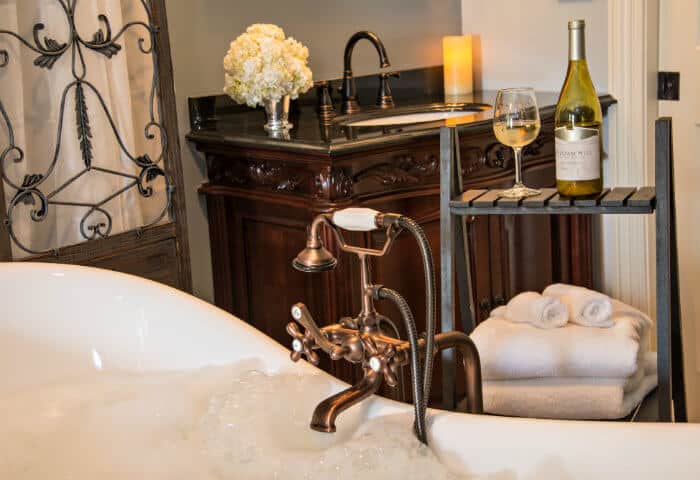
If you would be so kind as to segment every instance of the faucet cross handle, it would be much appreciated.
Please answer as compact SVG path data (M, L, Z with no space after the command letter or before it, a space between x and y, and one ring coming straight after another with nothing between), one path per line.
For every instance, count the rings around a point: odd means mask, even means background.
M305 354L311 363L318 364L318 356L311 349L316 346L320 348L331 356L334 360L342 358L345 354L349 353L348 347L332 343L318 326L312 317L306 306L302 303L297 303L291 307L291 315L305 330L302 335L294 321L287 325L287 332L294 338L293 345L294 352L300 352ZM307 347L316 361L312 361L307 351Z
M305 355L308 361L314 365L318 365L319 359L317 353L313 351L313 349L315 342L309 331L302 333L295 322L289 322L286 327L286 331L293 337L292 346L292 351L290 355L291 360L295 362L299 361L302 357L302 355Z
M398 384L398 380L397 376L400 365L400 361L396 355L396 350L393 345L382 342L377 342L372 335L366 334L362 337L365 353L365 366L378 373L382 374L384 379L389 386L393 387Z

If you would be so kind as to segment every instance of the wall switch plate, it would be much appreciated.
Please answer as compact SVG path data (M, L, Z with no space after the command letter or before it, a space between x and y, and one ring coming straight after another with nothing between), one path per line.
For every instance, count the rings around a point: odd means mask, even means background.
M680 84L680 72L666 72L660 71L658 74L658 81L657 96L658 100L666 100L677 101L679 100Z

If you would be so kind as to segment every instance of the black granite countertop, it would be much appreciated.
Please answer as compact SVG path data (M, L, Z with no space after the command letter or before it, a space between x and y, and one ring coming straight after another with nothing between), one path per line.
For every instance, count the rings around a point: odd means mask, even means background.
M235 147L262 147L267 149L336 155L375 147L401 143L420 137L437 135L439 128L445 124L443 120L416 124L387 127L346 127L336 123L328 125L321 121L316 111L316 93L313 89L292 103L290 110L290 122L294 125L287 139L270 138L263 127L266 120L263 108L253 109L236 104L225 95L190 98L190 117L192 130L186 138L195 144L224 145ZM434 104L445 104L442 83L442 67L430 67L402 72L402 78L393 80L391 85L397 109ZM391 110L381 111L374 105L377 93L378 80L373 76L357 77L357 88L363 113L374 111L391 116ZM460 130L482 126L490 127L492 108L460 119ZM542 115L554 112L559 92L537 92L537 99ZM493 105L497 91L481 91L460 99L461 102L472 102ZM335 89L341 81L332 81L334 105L339 113L340 96ZM604 109L615 100L608 95L600 95Z

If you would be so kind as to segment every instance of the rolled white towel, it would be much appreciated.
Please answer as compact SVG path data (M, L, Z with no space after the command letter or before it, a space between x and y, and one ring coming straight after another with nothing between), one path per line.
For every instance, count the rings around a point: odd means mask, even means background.
M500 307L491 312L491 316L500 316L514 323L527 323L542 329L548 329L562 327L568 322L568 312L567 308L558 298L552 297L546 297L536 292L522 292L512 298L504 308Z
M614 322L611 316L613 309L611 300L607 295L582 287L558 283L548 286L543 292L544 297L551 297L560 299L567 307L569 312L569 321L576 324L589 327L604 328L609 328L613 326Z

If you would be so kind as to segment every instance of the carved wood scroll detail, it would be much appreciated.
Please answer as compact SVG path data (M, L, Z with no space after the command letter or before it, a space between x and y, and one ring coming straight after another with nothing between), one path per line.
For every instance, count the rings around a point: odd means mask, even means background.
M496 142L487 145L485 152L485 163L488 167L496 169L508 169L512 167L514 159L514 154L512 148ZM534 156L540 156L546 144L552 141L553 134L545 133L541 133L534 142L523 148L523 157Z
M265 160L257 160L251 161L215 155L207 155L207 169L209 180L214 184L236 187L249 187L265 189L269 191L302 194L313 197L331 200L337 200L351 197L354 191L352 176L345 169L327 167L317 172L310 169L291 165L284 162L277 162Z
M267 188L276 191L308 193L309 188L305 186L310 183L312 176L311 172L290 167L281 162L272 162L264 160L258 160L250 162L215 156L207 156L207 169L209 178L213 183L237 186L247 185Z
M254 184L271 187L275 190L292 192L297 191L304 180L304 176L297 173L293 173L288 169L281 165L271 165L268 161L253 162L249 167L248 172L249 178Z
M460 156L462 167L462 176L467 177L473 174L483 166L485 162L485 156L484 152L480 147L472 146L465 147L461 147L460 152Z
M437 184L439 180L439 153L435 148L414 152L405 152L389 155L387 160L361 168L361 164L371 159L357 159L342 166L314 166L264 159L235 158L213 154L207 155L207 169L210 181L215 184L237 187L250 187L275 192L301 194L313 198L335 202L349 199L355 195L428 184ZM483 145L461 145L462 175L466 178L472 176L482 168L506 170L512 167L512 150L496 142ZM540 156L551 136L540 135L537 140L525 148L525 156Z
M397 155L387 162L374 165L354 175L354 182L371 181L383 186L403 186L420 184L430 181L438 182L439 178L439 155L435 152L427 152L420 155L408 154ZM463 146L461 150L463 175L467 176L472 174L485 164L485 155L483 150L476 146Z
M395 156L389 161L372 166L358 173L354 177L354 181L371 180L383 186L390 186L412 184L416 184L427 178L437 176L439 172L439 159L436 154L429 152L418 158L412 154L403 154Z
M354 182L352 177L342 168L328 168L317 174L315 177L316 196L322 198L329 200L339 200L348 198L352 196L354 192Z

